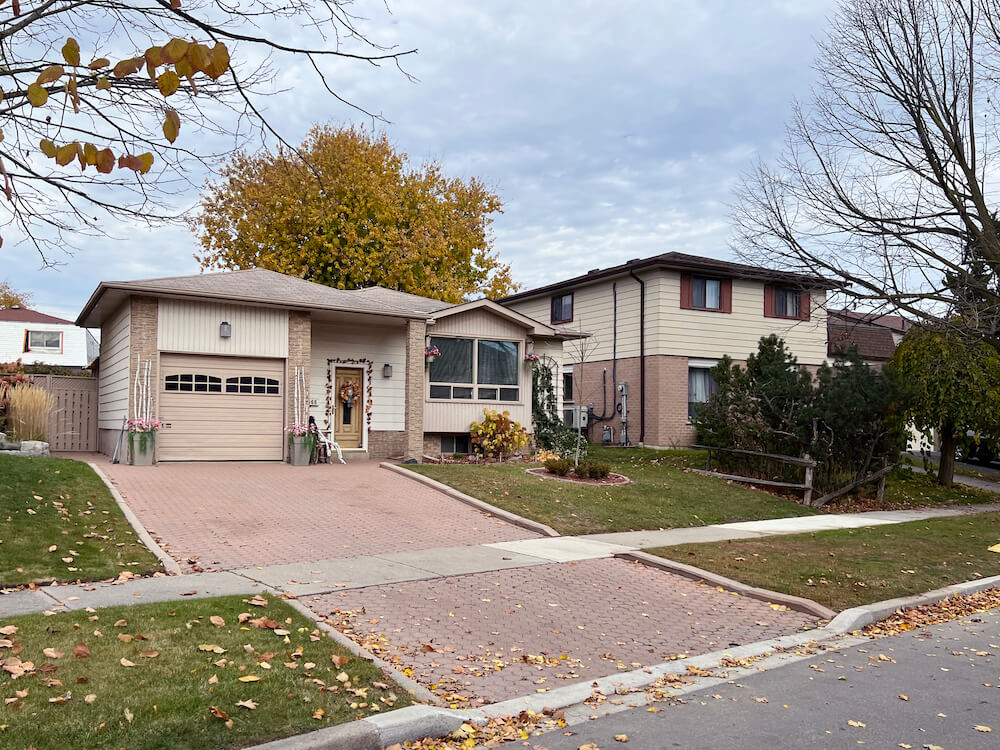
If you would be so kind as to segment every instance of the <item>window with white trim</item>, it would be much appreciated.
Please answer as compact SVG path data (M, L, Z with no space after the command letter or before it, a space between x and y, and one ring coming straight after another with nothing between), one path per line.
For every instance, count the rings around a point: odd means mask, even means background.
M429 398L437 400L470 400L516 402L520 400L520 381L521 363L519 342L487 339L431 337L431 345L441 352L429 366Z
M49 331L27 330L25 352L61 352L62 348L62 332L58 331Z
M171 392L185 392L222 393L222 382L220 377L202 374L190 373L165 375L164 384L164 390Z
M710 368L700 367L689 367L689 384L688 417L690 422L696 418L699 406L709 400L717 391L717 385L712 376Z

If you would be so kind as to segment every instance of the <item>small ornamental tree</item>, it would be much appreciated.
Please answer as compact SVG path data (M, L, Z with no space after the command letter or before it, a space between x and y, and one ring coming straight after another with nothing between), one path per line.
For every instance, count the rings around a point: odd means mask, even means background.
M994 436L1000 435L1000 355L995 348L982 341L969 341L952 328L916 327L906 334L895 353L893 361L905 386L905 413L917 428L926 432L937 430L940 443L939 484L950 487L953 483L956 439L967 431Z

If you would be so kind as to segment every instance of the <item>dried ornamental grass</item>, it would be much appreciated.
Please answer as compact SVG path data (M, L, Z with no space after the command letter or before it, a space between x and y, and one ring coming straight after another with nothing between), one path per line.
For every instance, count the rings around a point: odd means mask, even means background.
M55 406L54 400L49 392L41 388L33 387L27 383L21 383L8 388L7 426L18 440L46 440L49 418Z

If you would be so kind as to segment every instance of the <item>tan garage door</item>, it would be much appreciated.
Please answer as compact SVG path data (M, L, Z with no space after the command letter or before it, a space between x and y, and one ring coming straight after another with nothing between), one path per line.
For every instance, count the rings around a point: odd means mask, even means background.
M283 456L284 361L277 359L258 359L169 354L163 354L160 361L159 414L164 426L157 436L157 460L281 460Z

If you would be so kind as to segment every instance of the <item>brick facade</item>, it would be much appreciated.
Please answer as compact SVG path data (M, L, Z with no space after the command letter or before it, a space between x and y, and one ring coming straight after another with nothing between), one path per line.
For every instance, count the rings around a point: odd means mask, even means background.
M645 414L641 413L642 401L640 357L621 358L615 363L607 360L574 365L574 405L593 406L595 416L607 413L611 418L605 421L592 421L589 430L589 438L595 442L601 442L604 426L611 426L614 431L614 443L619 444L621 433L621 416L616 408L620 401L616 383L627 382L629 391L627 400L628 436L630 444L639 444L641 435L643 444L650 446L665 447L685 446L694 443L694 428L688 423L688 361L686 357L656 355L646 357L646 393Z
M132 296L130 300L130 349L128 390L128 417L133 418L139 416L137 412L136 394L134 385L137 372L137 363L144 369L147 362L151 363L149 374L149 390L152 402L150 412L153 418L158 418L159 370L158 341L158 301L156 297Z
M295 410L295 392L294 381L296 368L301 368L305 375L305 397L307 408L310 390L311 358L311 343L312 337L311 316L309 312L289 311L288 316L288 354L286 364L285 398L286 404L286 425L291 425L296 421ZM285 453L288 450L286 442Z
M409 320L407 326L406 351L405 425L406 439L404 457L419 460L423 453L424 436L423 431L423 418L425 375L425 359L424 354L427 323L421 320Z
M369 459L380 460L402 456L406 453L407 443L407 431L385 431L369 430L368 435L368 449Z

